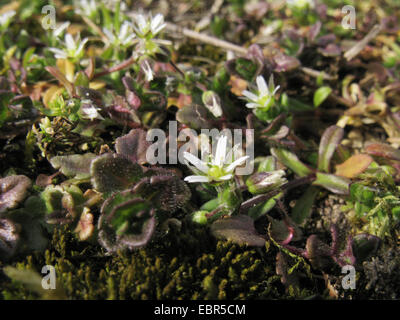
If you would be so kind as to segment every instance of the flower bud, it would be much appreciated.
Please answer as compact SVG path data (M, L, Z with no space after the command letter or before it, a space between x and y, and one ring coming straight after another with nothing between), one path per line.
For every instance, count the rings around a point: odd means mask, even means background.
M207 223L207 219L206 215L210 212L203 210L199 210L201 211L197 211L192 214L192 221L202 225L205 225Z
M248 186L248 190L253 194L259 194L266 193L274 189L278 188L287 182L286 178L284 177L285 173L285 170L275 170L277 171L265 172L259 172L254 174L246 180L246 185Z
M215 92L211 91L205 91L202 96L202 101L205 106L214 116L218 118L222 115L222 111L220 99L218 95Z

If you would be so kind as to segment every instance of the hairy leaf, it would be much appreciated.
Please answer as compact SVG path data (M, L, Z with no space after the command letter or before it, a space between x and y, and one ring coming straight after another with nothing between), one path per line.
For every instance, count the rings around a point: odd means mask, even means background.
M94 189L100 192L110 193L127 189L133 185L134 183L139 181L143 174L143 171L140 165L134 163L130 160L121 156L109 154L105 154L98 157L92 161L90 170L92 178L91 179Z
M27 194L27 190L31 187L32 184L30 179L23 175L15 175L11 176L8 176L0 179L0 213L5 211L6 209L10 209L14 208L23 200L24 200Z
M211 125L207 116L207 111L205 107L195 104L185 106L179 110L176 114L176 118L180 123L188 125L191 129L210 129Z
M230 240L238 244L245 244L251 246L261 247L265 245L265 238L258 234L254 226L254 221L250 217L243 215L236 215L238 216L233 216L216 220L211 226L211 232L216 238Z
M147 148L151 145L151 142L146 140L147 132L141 129L132 129L128 134L123 136L116 139L115 147L117 154L125 157L129 159L135 163L143 164L147 162L146 155Z
M155 228L155 211L151 207L150 203L141 198L131 190L127 190L119 193L116 193L105 201L101 209L101 215L98 222L100 244L106 248L110 252L115 252L120 249L127 249L132 250L144 246L150 240Z
M97 156L92 153L87 153L82 155L79 154L63 156L56 156L50 159L51 165L56 169L60 169L61 173L70 178L81 179L86 179L90 178L90 169L91 161Z

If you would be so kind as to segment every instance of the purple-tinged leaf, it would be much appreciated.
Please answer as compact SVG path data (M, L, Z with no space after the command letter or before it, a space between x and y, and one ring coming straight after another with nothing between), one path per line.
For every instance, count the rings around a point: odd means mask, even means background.
M169 170L162 168L154 168L149 170L145 173L146 177L141 179L133 188L133 190L144 198L150 195L152 196L152 204L161 210L171 213L184 206L191 197L190 189L174 170Z
M323 47L327 46L327 45L335 42L336 41L336 37L333 33L329 34L319 37L317 41L317 45L321 47Z
M12 176L8 176L0 179L0 213L6 211L6 209L11 209L15 208L18 204L24 200L27 194L27 190L31 187L32 184L30 179L23 175L14 175Z
M322 24L321 21L317 21L315 24L310 27L307 37L308 37L308 40L311 44L315 40L317 36L320 32Z
M277 72L286 72L294 70L298 68L301 64L299 60L297 58L280 53L280 54L273 56L273 60L275 63L274 71Z
M259 234L256 230L254 226L254 221L250 217L243 215L238 215L226 218L222 218L215 221L211 226L211 232L216 238L230 240L238 244L245 244L250 246L263 247L265 244L266 239Z
M18 229L14 223L7 219L0 219L0 261L5 260L11 257L16 251L19 238Z
M105 201L101 209L101 215L98 222L99 236L99 241L102 246L106 248L109 253L114 253L118 250L124 249L133 250L142 247L148 243L152 236L155 229L156 220L155 219L155 212L150 203L141 198L129 189L120 193L116 193Z
M382 157L388 159L399 161L400 161L400 150L394 148L389 145L381 143L371 143L366 146L365 150L367 154L374 156Z
M328 57L335 57L340 56L340 55L342 51L341 49L338 45L331 43L326 46L327 47L322 48L318 48L318 52L320 52L323 56Z
M123 136L116 139L115 149L118 154L131 160L132 162L142 164L147 163L146 154L147 149L151 144L151 142L146 140L147 132L142 129L132 129L129 133Z
M371 256L375 254L379 248L381 242L380 238L377 237L373 235L367 234L359 234L355 236L354 236L352 240L352 247L354 254L357 263L360 264Z
M322 269L328 265L332 260L331 253L331 249L328 245L323 242L315 235L312 235L307 239L305 256L309 259L314 268Z
M348 265L354 265L356 261L356 259L353 253L352 242L352 241L351 237L348 237L346 245L345 250L344 250L338 254L333 256L333 258L337 264L341 267Z
M61 173L70 178L81 179L86 179L90 178L90 169L91 161L97 156L92 153L87 153L82 155L79 154L63 156L57 156L50 159L50 163L55 169L59 169Z
M282 220L278 220L271 217L267 216L270 223L270 235L275 241L279 242L283 245L287 245L292 241L296 241L301 240L303 234L300 228L288 217L286 217Z
M330 172L330 162L333 155L335 151L343 137L344 133L344 129L334 125L326 129L324 133L321 138L319 149L318 162L318 170L325 172Z

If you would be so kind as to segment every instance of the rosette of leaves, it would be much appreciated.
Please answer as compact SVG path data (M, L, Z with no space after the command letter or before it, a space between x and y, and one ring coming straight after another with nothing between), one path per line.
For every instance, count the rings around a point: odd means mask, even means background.
M131 190L126 190L122 192L116 193L104 202L101 209L101 215L98 222L99 236L99 241L102 246L106 248L108 252L112 253L122 249L127 249L132 250L144 246L150 239L155 229L156 222L155 217L155 210L150 202L143 199Z

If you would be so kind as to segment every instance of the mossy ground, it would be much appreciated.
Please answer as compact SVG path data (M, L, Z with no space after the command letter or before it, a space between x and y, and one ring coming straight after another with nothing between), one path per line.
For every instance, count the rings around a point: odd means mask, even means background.
M286 290L275 270L275 260L277 248L268 242L265 248L257 249L236 245L230 242L214 240L204 228L187 229L185 225L179 234L171 230L165 235L158 237L145 248L130 253L120 252L114 256L106 256L98 246L77 241L72 233L66 228L61 227L55 232L49 249L43 254L36 253L11 264L18 269L40 271L44 265L53 265L56 269L58 292L53 298L84 299L263 299L304 298L317 294L319 290L314 280L306 279L304 288L293 288ZM0 280L2 288L0 297L4 299L24 299L41 298L39 294L30 291L27 287L0 274Z

